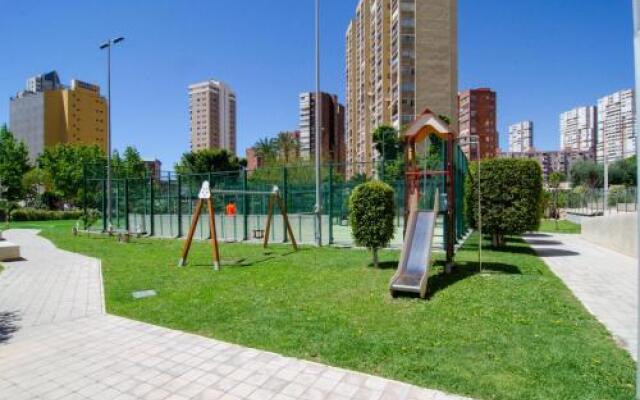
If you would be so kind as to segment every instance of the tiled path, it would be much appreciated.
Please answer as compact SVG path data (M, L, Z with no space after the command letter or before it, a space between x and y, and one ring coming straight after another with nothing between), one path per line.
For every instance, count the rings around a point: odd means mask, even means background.
M56 400L93 399L226 399L284 400L301 399L450 400L463 398L380 378L268 353L105 314L99 261L90 258L58 250L49 242L37 236L37 231L6 231L8 239L22 246L21 251L25 260L6 264L7 268L0 276L0 399L45 399Z
M636 360L637 354L637 308L638 272L637 263L635 259L586 241L578 235L537 234L524 237L555 274L559 276L591 313L604 324L621 346L628 350Z

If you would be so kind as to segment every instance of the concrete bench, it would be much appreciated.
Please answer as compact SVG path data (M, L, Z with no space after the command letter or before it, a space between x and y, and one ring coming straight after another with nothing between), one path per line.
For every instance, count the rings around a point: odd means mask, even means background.
M0 261L6 261L15 260L20 258L20 247L12 242L6 241L2 241L0 244Z

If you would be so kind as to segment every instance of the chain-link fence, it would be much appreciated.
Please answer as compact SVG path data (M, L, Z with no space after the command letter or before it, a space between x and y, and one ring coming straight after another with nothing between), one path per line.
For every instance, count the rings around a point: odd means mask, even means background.
M564 208L567 212L578 215L592 216L604 214L605 210L609 213L633 212L637 211L637 187L611 186L608 191L606 198L604 188L592 189L576 189L568 191L560 191L559 196L560 208Z
M182 174L166 172L138 177L125 176L117 171L112 172L111 225L117 231L167 238L181 237L186 235L191 224L201 184L209 180L215 208L215 216L219 239L228 242L259 241L264 237L269 195L275 185L279 187L296 240L301 243L315 243L317 231L314 209L316 201L315 172L313 165L301 165L196 174ZM354 174L347 179L348 168L344 165L329 164L321 167L322 214L321 233L323 244L350 246L354 245L348 221L349 209L348 203L352 190L364 180L364 175ZM394 220L396 231L390 247L402 247L405 213L405 187L404 172L378 163L353 165L351 171L365 171L391 185L395 192ZM104 167L88 166L85 170L85 207L100 210L103 217L107 215L107 186ZM467 167L466 159L460 151L456 158L456 207L458 237L463 237L466 227L463 217L463 190ZM422 207L429 209L436 186L442 195L440 204L447 204L443 177L434 177L421 182ZM285 242L289 240L282 217L276 207L270 233L273 242ZM195 238L206 239L209 235L206 210L198 224ZM108 218L104 217L86 228L90 230L107 231L109 224ZM444 217L438 224L442 232L440 242L444 244ZM236 213L227 213L226 208L233 202Z

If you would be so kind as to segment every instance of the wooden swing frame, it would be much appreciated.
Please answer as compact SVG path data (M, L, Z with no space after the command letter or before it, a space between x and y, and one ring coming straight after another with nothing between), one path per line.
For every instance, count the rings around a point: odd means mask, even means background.
M213 200L211 195L207 198L199 198L196 206L196 210L193 216L188 235L182 250L182 256L177 266L182 267L186 266L188 257L196 230L202 211L203 206L206 200L209 218L210 238L212 249L212 255L214 268L217 272L220 268L220 257L215 218L215 209ZM274 206L277 204L279 208L293 247L294 251L298 250L297 243L287 213L285 204L279 193L279 191L276 186L272 192L250 192L256 194L269 194L268 213L263 242L263 247L267 249L269 242L271 226L273 219ZM211 193L231 193L236 194L236 192L221 190L211 190Z

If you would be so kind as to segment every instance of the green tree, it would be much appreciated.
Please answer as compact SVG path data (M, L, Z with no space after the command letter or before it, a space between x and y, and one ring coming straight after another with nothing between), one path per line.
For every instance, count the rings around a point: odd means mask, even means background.
M40 168L33 168L23 176L22 183L24 190L26 203L28 207L38 208L45 205L43 199L46 195L46 194L51 192L53 188L52 178L48 172Z
M276 140L272 138L265 137L260 139L255 143L254 148L257 157L261 160L263 164L270 164L277 159L278 153L278 144Z
M194 174L221 171L234 171L238 170L242 167L242 163L240 159L228 151L223 149L207 149L196 152L192 152L184 153L179 163L175 165L176 172L183 174Z
M517 235L538 229L542 213L542 200L543 192L541 167L535 160L523 159L492 159L481 161L480 165L481 193L480 200L482 212L482 231L491 235L493 246L500 246L504 244L506 235ZM478 204L477 163L472 163L465 185L465 197L467 219L472 227L477 228L478 214L478 208L474 206Z
M59 144L48 148L39 156L37 161L38 167L44 171L50 176L54 194L68 204L74 206L82 203L84 194L83 190L84 172L85 165L106 165L106 158L102 150L96 145ZM93 197L95 194L88 193Z
M298 156L299 152L299 142L291 132L280 132L275 140L275 143L277 147L277 152L279 156L280 160L284 165L288 165L291 161L297 161Z
M24 195L24 189L22 183L23 176L30 170L28 155L28 151L24 143L16 140L12 133L8 130L5 124L0 129L0 197L13 201L21 200Z
M616 161L609 166L609 181L611 185L637 186L637 160L635 156L625 159Z
M570 173L572 186L575 187L583 185L590 188L602 187L603 183L604 171L603 166L592 161L581 160L572 165Z
M125 148L123 156L120 156L119 152L115 149L112 155L112 167L115 172L116 176L132 178L141 178L145 176L145 164L136 148L129 146Z
M375 267L378 267L378 250L388 245L394 234L394 191L388 184L378 181L370 181L357 186L352 193L349 202L349 219L354 239L359 246L363 246L371 250L373 254L373 262Z
M373 133L373 143L374 141L376 151L381 155L382 161L386 163L392 161L396 161L399 157L403 157L403 142L400 138L396 129L387 125L380 125Z

